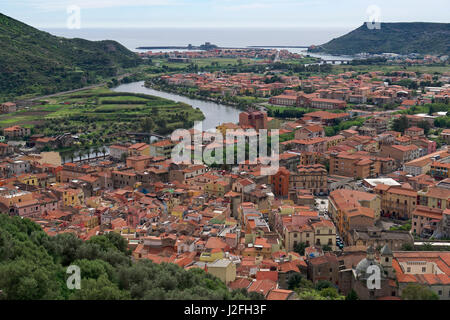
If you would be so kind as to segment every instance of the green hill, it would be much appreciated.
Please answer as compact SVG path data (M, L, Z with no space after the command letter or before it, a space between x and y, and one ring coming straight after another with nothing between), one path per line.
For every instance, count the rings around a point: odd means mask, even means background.
M321 51L332 54L355 54L364 52L371 53L388 53L407 54L411 53L430 54L450 54L450 23L432 23L415 22L411 23L381 23L381 29L369 29L365 23L360 27L343 36L334 39L327 43L310 50L312 52L319 52Z
M263 299L259 293L249 293L245 290L235 290L230 292L221 280L200 268L185 270L177 265L168 263L156 264L146 259L133 261L125 239L113 232L104 235L94 236L86 241L82 241L69 232L50 237L35 223L30 220L19 217L11 217L0 213L0 291L0 300L131 300L250 300ZM67 275L66 270L69 265L79 266L81 273L81 290L69 290L66 284Z
M115 41L89 41L81 39L68 39L51 35L27 25L0 13L0 97L4 98L28 94L46 94L78 88L97 82L105 78L117 75L124 68L136 66L139 62L137 55Z

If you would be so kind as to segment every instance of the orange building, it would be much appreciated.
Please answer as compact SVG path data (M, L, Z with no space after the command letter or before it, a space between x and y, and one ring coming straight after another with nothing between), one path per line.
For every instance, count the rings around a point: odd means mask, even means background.
M257 130L262 129L267 129L267 113L259 111L247 111L249 112L244 112L240 113L239 118L239 124L241 127L250 126Z
M290 172L284 167L280 167L280 168L277 173L273 176L272 175L272 180L271 180L274 187L274 192L276 195L285 197L288 196L289 192L289 188Z

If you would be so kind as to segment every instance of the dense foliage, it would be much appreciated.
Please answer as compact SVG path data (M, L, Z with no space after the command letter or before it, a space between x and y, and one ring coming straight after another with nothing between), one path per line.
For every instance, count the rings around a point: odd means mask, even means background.
M439 296L434 292L426 287L420 284L414 283L410 283L412 284L409 284L403 289L402 294L402 298L405 300L439 300Z
M248 294L246 290L229 291L223 282L199 268L194 268L187 271L174 264L155 264L148 260L133 262L126 241L120 235L113 233L93 237L86 241L82 241L69 232L50 237L36 224L30 220L0 214L0 288L2 292L0 299L20 300L55 299L88 299L93 300L146 299L193 299L197 300L212 299L259 299L260 295ZM69 265L76 265L80 267L82 280L80 290L68 290L66 283L67 275L66 270Z
M434 54L450 54L450 23L381 23L380 29L369 29L365 23L360 27L341 37L334 39L329 42L318 47L315 51L323 51L334 54L355 54L364 52L371 53L390 53L407 54L411 53Z
M346 298L339 294L337 289L331 282L323 280L318 281L315 285L310 281L303 276L299 274L294 274L289 278L288 282L288 286L290 290L294 290L297 294L300 300L343 300Z
M115 41L89 41L81 39L68 39L54 36L46 32L41 31L4 15L0 14L0 66L0 96L4 99L15 95L34 94L47 94L81 87L118 74L122 69L136 66L140 60L137 55L133 53Z

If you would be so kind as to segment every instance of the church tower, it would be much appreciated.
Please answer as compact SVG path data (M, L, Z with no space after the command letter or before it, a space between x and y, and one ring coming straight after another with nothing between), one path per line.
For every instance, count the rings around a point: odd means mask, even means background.
M393 254L388 244L385 244L381 250L380 255L380 261L384 271L385 271L386 276L392 279L394 275L393 272L392 262L393 258Z
M375 260L375 250L371 244L370 246L367 250L367 260L371 261Z

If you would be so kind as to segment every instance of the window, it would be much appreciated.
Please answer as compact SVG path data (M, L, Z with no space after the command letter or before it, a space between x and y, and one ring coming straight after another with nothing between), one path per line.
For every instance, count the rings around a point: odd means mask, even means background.
M422 272L426 272L426 267L422 267Z
M407 272L411 272L411 267L407 267Z

